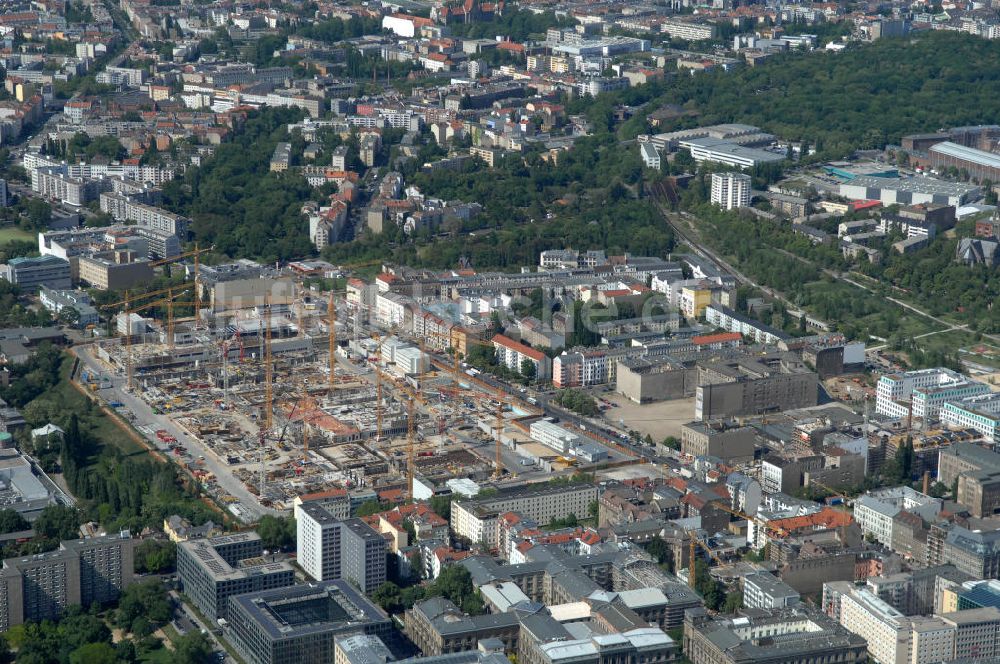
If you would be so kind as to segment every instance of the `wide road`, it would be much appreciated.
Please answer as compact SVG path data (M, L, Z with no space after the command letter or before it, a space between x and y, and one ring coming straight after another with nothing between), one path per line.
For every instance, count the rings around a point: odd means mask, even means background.
M162 444L155 436L156 431L165 430L182 444L194 458L203 457L202 466L206 471L213 473L220 488L239 501L241 513L236 515L243 523L253 523L265 514L280 515L279 511L261 506L255 496L249 492L243 483L234 477L228 464L211 449L165 415L154 413L148 403L126 390L126 378L116 374L101 361L92 355L90 346L79 346L74 348L75 353L87 368L110 377L111 387L100 390L99 394L106 402L119 401L136 416L133 425L155 446L160 448Z

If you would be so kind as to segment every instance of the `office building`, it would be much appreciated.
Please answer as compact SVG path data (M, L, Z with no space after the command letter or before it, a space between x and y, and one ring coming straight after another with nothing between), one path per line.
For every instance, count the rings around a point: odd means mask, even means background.
M497 519L500 514L513 511L542 524L547 524L556 518L562 518L569 514L587 515L590 503L598 499L598 486L591 484L579 484L566 486L506 491L488 498L456 501L452 503L451 518L451 530L457 535L475 543L483 543L494 548L498 543Z
M78 277L80 281L100 290L122 290L151 280L154 276L153 269L148 261L129 262L126 255L114 255L114 260L98 256L82 256L77 259L77 263L79 272Z
M526 664L602 664L613 661L633 662L637 663L668 662L675 660L678 655L678 644L658 627L641 627L608 634L594 634L581 638L548 616L531 616L524 621L518 645L517 660Z
M287 562L268 562L262 557L263 547L260 537L254 532L248 531L217 537L180 542L177 547L177 565L178 575L184 592L205 616L214 621L228 616L228 600L230 596L290 586L294 583L294 571Z
M726 210L731 210L743 207L749 207L751 198L751 179L749 175L738 173L713 173L711 177L711 203L717 205Z
M864 664L867 660L867 645L864 639L849 632L823 614L796 607L789 609L764 610L749 616L733 618L721 616L712 617L703 609L691 609L685 617L684 634L684 654L692 664L795 664L823 662L842 664Z
M928 565L952 564L957 569L973 578L982 579L1000 578L1000 530L984 531L973 531L961 526L950 524L932 525L928 533L927 550L927 559Z
M959 443L941 449L938 455L937 481L949 486L954 483L960 474L968 472L991 471L1000 470L1000 454L975 443Z
M70 262L53 256L40 256L38 257L18 257L10 259L7 264L0 264L0 277L24 290L29 291L45 286L56 289L67 289L71 287Z
M973 429L979 432L989 441L996 443L1000 442L1000 393L991 392L955 401L944 402L938 414L943 425L959 429Z
M0 631L5 631L12 626L29 621L56 620L68 606L79 605L87 607L95 603L105 605L115 600L134 579L134 543L127 531L122 534L61 542L58 550L27 557L6 559L0 572Z
M242 594L229 598L228 633L231 642L244 661L250 664L268 664L333 663L335 658L335 638L344 634L388 635L393 630L390 618L378 607L344 580L333 580L316 584L296 585Z
M762 571L753 574L749 574L743 577L743 599L744 607L758 609L778 609L792 607L800 603L800 593L769 572Z
M883 375L877 384L876 412L890 417L901 418L917 418L931 420L937 420L941 408L946 402L989 393L989 386L984 383L972 380L954 371L943 367Z
M359 519L338 519L319 502L307 502L298 507L300 517L297 521L297 553L298 563L309 576L318 581L345 579L355 584L366 593L372 592L385 582L387 571L387 541L375 530Z
M953 657L957 658L970 657L979 657L994 661L1000 658L1000 609L993 607L984 607L940 614L940 619L955 629Z
M958 208L981 197L981 189L975 185L956 182L949 182L923 177L901 178L860 176L839 185L839 195L852 200L879 200L885 207L896 204L907 205L928 203L952 206Z

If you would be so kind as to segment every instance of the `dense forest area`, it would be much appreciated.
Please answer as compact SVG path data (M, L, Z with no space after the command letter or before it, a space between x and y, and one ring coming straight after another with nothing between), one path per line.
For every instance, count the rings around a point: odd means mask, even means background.
M302 176L290 172L274 173L269 171L270 158L277 143L289 140L287 124L301 120L302 110L290 108L267 108L251 115L232 141L218 146L214 156L202 166L188 168L183 178L164 185L164 204L168 209L193 219L192 233L203 246L215 243L216 251L231 257L250 257L268 261L296 258L308 255L313 251L301 212L302 202L313 196L313 190Z
M757 125L787 140L802 140L816 147L821 158L840 158L859 148L881 148L909 133L934 131L944 127L990 123L1000 116L1000 79L996 75L996 64L1000 57L1000 43L952 31L935 31L907 39L882 39L870 44L853 46L840 53L817 51L807 54L791 52L774 57L757 67L744 67L732 72L715 71L701 75L678 77L658 102L679 104L700 114L684 120L687 125L737 122Z
M560 154L556 165L534 153L509 157L492 170L475 161L459 172L414 173L411 180L427 196L481 203L484 212L460 228L443 229L445 235L416 237L412 242L387 243L385 236L363 236L357 241L330 246L324 254L331 261L342 262L371 259L388 259L407 264L438 268L454 267L463 255L477 268L511 269L536 263L540 251L568 246L582 249L605 248L612 254L625 252L644 255L664 255L674 249L673 235L651 204L636 198L643 188L643 167L637 151L622 149L611 134L606 133L580 139L573 150Z

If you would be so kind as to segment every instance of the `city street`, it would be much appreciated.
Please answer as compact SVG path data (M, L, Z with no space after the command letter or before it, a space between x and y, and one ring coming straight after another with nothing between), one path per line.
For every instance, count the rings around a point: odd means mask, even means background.
M265 514L280 515L279 511L262 507L257 500L238 479L233 476L225 461L218 457L212 450L165 415L156 415L145 401L126 391L126 379L122 376L114 375L105 364L92 355L88 346L75 347L74 351L86 367L96 372L110 375L112 387L103 389L98 394L107 402L118 401L135 415L134 426L144 434L151 443L158 446L153 431L166 430L188 449L195 458L204 457L202 462L205 470L213 473L220 487L239 501L235 510L230 505L230 512L244 523L253 523Z

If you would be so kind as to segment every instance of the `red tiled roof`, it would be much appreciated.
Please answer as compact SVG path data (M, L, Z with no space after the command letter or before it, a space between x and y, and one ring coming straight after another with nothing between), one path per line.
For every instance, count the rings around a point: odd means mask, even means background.
M705 344L722 343L732 341L738 341L742 338L740 334L735 332L728 333L722 333L707 335L700 335L692 337L692 342L697 345Z
M536 361L541 361L545 358L545 354L529 347L521 343L515 341L504 335L499 334L492 337L492 342L517 352Z

